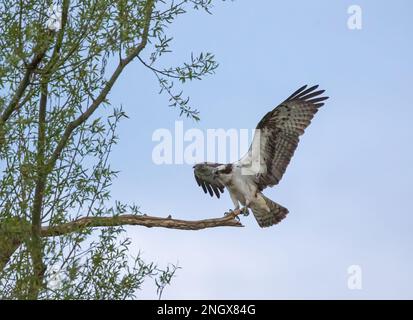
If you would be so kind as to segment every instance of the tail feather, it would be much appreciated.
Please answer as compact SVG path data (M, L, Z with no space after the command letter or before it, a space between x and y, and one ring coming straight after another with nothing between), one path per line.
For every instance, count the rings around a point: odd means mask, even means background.
M261 194L258 194L258 201L255 201L249 205L260 227L265 228L277 224L285 218L289 211L287 209Z

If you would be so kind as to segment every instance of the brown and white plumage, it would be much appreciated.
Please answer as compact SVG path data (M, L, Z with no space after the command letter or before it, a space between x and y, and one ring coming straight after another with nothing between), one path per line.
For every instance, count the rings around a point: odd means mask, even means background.
M207 163L199 164L194 167L195 179L205 192L213 196L214 194L219 198L225 187L227 188L236 208L240 208L238 202L251 209L260 226L267 227L280 222L288 213L287 209L267 198L261 193L264 189L278 184L282 177L298 145L299 139L309 125L312 119L328 97L323 97L324 90L317 90L318 86L309 87L303 86L274 109L266 114L258 124L249 151L242 159L232 164L223 164Z

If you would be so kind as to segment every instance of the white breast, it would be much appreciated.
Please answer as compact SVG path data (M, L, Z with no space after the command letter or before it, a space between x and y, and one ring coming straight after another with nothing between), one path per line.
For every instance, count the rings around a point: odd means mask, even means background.
M239 202L243 205L245 205L247 199L251 200L255 198L255 196L257 189L253 179L254 176L250 175L245 175L239 166L234 166L229 183L224 184L232 194L235 195Z

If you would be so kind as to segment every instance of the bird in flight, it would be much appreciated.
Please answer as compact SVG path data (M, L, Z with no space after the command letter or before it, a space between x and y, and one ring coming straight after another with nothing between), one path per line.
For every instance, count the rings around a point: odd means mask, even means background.
M300 137L308 126L319 108L323 106L328 97L322 96L325 90L317 90L318 86L309 87L303 86L275 108L266 114L257 125L251 145L246 155L236 162L227 164L205 162L194 165L194 173L196 181L205 193L218 197L227 189L234 204L236 210L240 210L240 203L243 207L242 212L246 214L250 208L260 227L268 227L276 224L286 217L288 210L265 196L261 193L265 188L277 185L281 179L298 145Z

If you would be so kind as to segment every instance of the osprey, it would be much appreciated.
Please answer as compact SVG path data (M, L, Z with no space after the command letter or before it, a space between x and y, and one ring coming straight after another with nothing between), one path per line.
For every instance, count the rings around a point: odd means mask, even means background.
M236 210L240 209L240 203L244 206L243 211L246 215L250 207L260 227L268 227L279 223L288 213L287 209L271 200L261 193L265 188L277 185L281 179L298 145L299 139L309 125L313 117L328 98L321 96L325 91L317 90L318 86L309 87L303 86L274 109L266 114L258 124L255 131L252 143L247 154L238 161L230 164L208 163L202 163L194 166L194 173L196 181L203 190L213 196L220 198L220 194L227 188Z

